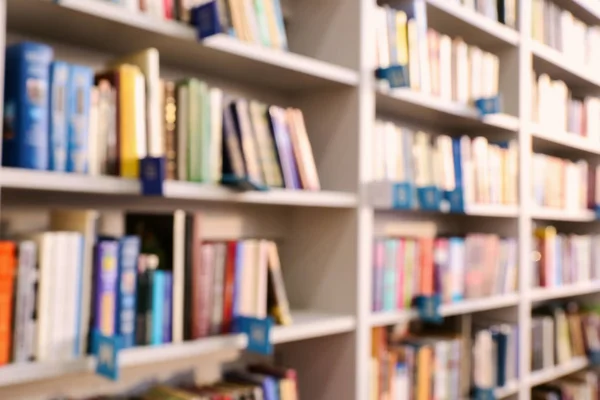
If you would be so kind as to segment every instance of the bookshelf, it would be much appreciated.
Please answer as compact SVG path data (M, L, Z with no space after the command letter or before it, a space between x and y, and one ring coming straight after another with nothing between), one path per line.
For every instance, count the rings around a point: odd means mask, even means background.
M442 305L440 312L445 318L455 318L466 328L479 316L502 316L519 325L519 379L495 390L496 398L530 400L532 388L588 367L587 358L574 358L568 363L532 373L530 365L532 307L544 301L600 294L600 281L546 288L532 288L530 273L533 227L554 224L566 232L593 233L600 226L593 211L569 211L535 206L531 196L532 169L518 168L518 204L468 204L463 215L439 212L393 210L391 186L372 182L372 135L376 118L385 118L442 133L475 135L519 141L519 165L531 166L533 151L555 153L565 158L581 157L598 164L600 144L565 132L553 133L532 121L532 71L546 73L590 95L600 93L600 82L592 70L578 65L558 51L531 39L531 2L518 0L518 31L449 0L424 0L430 26L442 33L471 39L469 43L500 56L500 90L504 97L504 114L481 117L474 107L403 89L389 90L375 82L375 0L284 1L292 23L288 28L291 51L286 52L241 42L222 34L198 42L195 29L181 23L158 19L99 0L0 0L0 44L11 43L27 38L51 44L61 58L98 68L114 56L154 46L160 52L161 70L171 77L196 76L243 96L301 108L305 114L323 191L276 190L240 193L218 185L173 181L165 182L163 198L143 197L137 180L0 167L1 217L16 225L43 224L50 208L85 207L118 214L128 211L172 212L179 210L206 212L211 240L250 235L283 241L284 272L294 324L273 329L271 338L279 357L298 371L302 398L320 400L335 398L369 400L371 329L419 319L415 309L371 312L373 239L402 225L426 222L459 234L482 230L518 239L518 292ZM214 379L221 364L244 356L245 335L224 335L181 343L128 349L122 353L123 380L110 384L92 375L96 363L92 357L71 361L0 366L0 398L45 399L48 394L95 395L98 391L118 393L146 378L185 368L208 369L206 380ZM600 5L592 0L558 0L554 2L589 24L600 24Z

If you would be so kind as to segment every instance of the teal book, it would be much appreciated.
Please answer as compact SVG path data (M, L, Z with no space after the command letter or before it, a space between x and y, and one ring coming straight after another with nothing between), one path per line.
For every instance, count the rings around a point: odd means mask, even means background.
M385 254L384 277L383 288L384 286L383 299L383 311L393 311L396 307L396 270L397 272L396 263L398 241L394 239L388 239L385 243Z
M153 278L151 291L152 301L151 334L150 345L159 345L163 343L163 327L165 300L165 292L166 276L167 272L159 270L153 271Z

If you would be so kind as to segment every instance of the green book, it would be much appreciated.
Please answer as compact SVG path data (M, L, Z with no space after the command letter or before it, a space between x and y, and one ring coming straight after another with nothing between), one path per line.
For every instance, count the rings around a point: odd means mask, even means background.
M199 182L202 180L201 171L202 128L201 124L202 120L201 115L201 94L201 87L204 83L196 79L189 79L189 102L188 157L188 181Z

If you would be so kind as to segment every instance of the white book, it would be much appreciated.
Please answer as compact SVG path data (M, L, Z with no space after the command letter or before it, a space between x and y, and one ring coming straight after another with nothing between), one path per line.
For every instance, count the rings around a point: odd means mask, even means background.
M475 172L472 155L472 146L471 139L466 135L461 137L460 141L461 155L461 165L463 181L463 198L465 206L467 206L475 203L476 195Z
M83 272L83 252L84 252L82 235L76 232L62 232L64 245L66 276L70 279L65 279L67 287L64 294L65 306L64 310L65 322L65 355L66 359L76 359L80 354L79 342L80 306L80 293L82 282L81 276Z
M185 272L186 223L186 213L182 210L177 210L174 212L173 243L173 262L172 285L172 343L181 343L184 339L185 288Z
M440 83L440 98L448 101L452 101L452 84L454 73L453 74L452 55L452 39L447 35L441 35L439 42L439 55Z
M97 87L92 87L90 94L89 122L88 151L88 173L93 176L101 174L102 164L103 160L101 159L99 150L101 145L100 142L101 138L99 129L100 125L99 118L99 95Z
M68 302L72 299L72 294L74 282L67 278L70 274L68 250L69 242L67 232L53 232L53 240L55 248L52 261L54 274L52 278L53 282L51 298L51 317L54 321L52 328L52 345L53 349L51 359L56 360L69 360L71 355L69 345L69 327L67 326L72 320L71 313L66 310L70 309Z
M396 138L396 146L394 162L396 167L394 175L394 180L397 182L406 182L407 178L405 168L404 157L405 151L404 146L407 144L403 137L406 133L400 126L395 126Z
M385 176L386 180L394 181L395 179L396 166L397 150L398 145L397 144L398 139L395 126L392 122L385 122L385 158L386 162L385 167Z
M469 102L470 92L470 65L468 55L468 47L462 38L455 38L453 41L453 51L452 72L454 75L452 80L453 82L453 100L462 104L466 104Z
M270 243L264 239L258 242L257 260L255 266L255 309L257 318L267 318L267 294L268 288L267 284L268 274L268 254Z
M389 40L387 24L387 14L385 8L381 7L376 7L375 12L375 20L377 48L377 66L381 68L386 68L390 66Z
M223 119L223 93L221 89L215 88L211 88L209 91L210 103L210 121L211 129L210 152L210 172L211 178L214 183L218 183L221 179L222 171L222 145L223 129L222 125Z
M470 92L469 97L471 102L478 99L482 97L483 93L482 85L484 76L483 71L483 57L482 50L475 46L469 46L468 51L469 56L470 74L471 77L470 82Z
M373 131L373 141L372 154L373 168L372 175L374 181L381 181L385 179L385 165L386 161L385 154L385 147L384 143L385 127L384 122L380 120L376 120L375 125Z
M407 23L409 59L409 78L410 88L415 91L421 90L422 69L420 65L422 62L419 51L420 47L420 40L417 23L414 19L410 19ZM428 73L425 77L429 77Z

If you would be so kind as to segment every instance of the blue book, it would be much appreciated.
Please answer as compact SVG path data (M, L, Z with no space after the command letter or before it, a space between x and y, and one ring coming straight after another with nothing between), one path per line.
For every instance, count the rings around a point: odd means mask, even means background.
M119 252L119 279L118 302L118 311L116 315L116 332L123 337L123 347L126 348L134 346L135 342L137 275L138 259L140 251L140 239L136 236L126 236L120 239Z
M170 343L172 340L172 284L173 284L172 273L168 272L165 272L164 291L163 321L162 322L163 328L162 343Z
M165 271L157 270L153 272L153 277L151 291L152 305L151 314L150 345L159 345L163 343L163 329L164 305Z
M88 168L88 164L89 116L91 89L93 82L94 74L92 69L84 66L72 65L70 69L68 90L67 95L68 106L67 110L68 126L67 171L85 174Z
M50 66L53 56L53 49L46 45L30 42L25 42L9 46L6 50L5 70L4 114L2 160L4 166L44 170L48 170L49 137L48 132L48 120L49 100L48 87Z
M49 169L55 171L66 172L68 141L67 114L68 105L67 96L69 77L69 64L61 61L54 61L50 67L50 90L49 105L50 109L49 116Z
M461 141L463 140L460 138L452 138L452 144L454 171L455 185L457 189L463 190L462 164Z
M497 387L504 387L507 383L506 377L507 357L507 345L508 335L504 332L503 332L501 326L497 329L492 329L492 337L496 344L497 348L497 362L496 371L497 375L496 377L497 381L496 383Z

